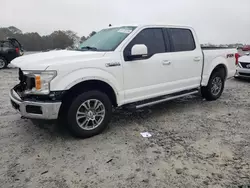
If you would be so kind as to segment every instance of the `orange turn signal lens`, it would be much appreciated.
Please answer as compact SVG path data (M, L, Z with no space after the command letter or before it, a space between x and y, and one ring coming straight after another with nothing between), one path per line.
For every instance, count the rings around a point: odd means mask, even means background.
M35 76L35 85L37 90L40 90L41 88L41 79L40 75L36 75L38 76Z

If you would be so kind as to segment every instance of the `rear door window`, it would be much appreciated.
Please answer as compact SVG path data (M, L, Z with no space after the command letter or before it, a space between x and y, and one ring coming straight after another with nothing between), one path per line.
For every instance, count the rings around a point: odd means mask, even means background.
M10 42L12 43L14 47L19 48L21 48L18 42L13 40L13 41Z
M195 49L196 48L194 38L192 33L191 30L187 29L177 28L169 28L168 31L172 46L171 51L174 52L187 51L191 51Z
M8 41L3 41L1 44L2 47L5 48L9 48L13 47L11 43Z

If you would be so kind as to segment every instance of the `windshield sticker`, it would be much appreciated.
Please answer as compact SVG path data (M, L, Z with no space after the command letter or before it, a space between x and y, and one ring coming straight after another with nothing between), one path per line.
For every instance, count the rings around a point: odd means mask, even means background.
M118 32L123 33L129 34L133 31L130 29L119 29Z

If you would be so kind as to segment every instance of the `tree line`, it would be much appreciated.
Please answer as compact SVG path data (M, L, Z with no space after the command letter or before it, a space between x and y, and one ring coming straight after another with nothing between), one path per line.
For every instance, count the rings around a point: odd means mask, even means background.
M19 29L13 26L9 26L11 27L0 28L0 40L6 40L8 37L15 38L21 43L25 51L43 51L55 49L61 49L72 48L76 47L79 43L84 41L89 37L95 34L97 32L93 31L87 36L84 36L80 37L73 31L69 30L65 31L60 30L52 32L50 35L46 35L42 36L35 32L28 33L24 33Z

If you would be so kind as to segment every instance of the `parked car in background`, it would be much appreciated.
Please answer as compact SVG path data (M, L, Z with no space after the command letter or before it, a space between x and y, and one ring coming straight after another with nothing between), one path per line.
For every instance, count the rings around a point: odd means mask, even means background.
M250 51L250 45L246 45L242 47L242 51Z
M241 45L237 46L238 51L239 50L242 50L243 46L244 45Z
M193 28L182 26L154 25L129 25L127 26L113 26L100 31L82 43L77 50L66 50L45 52L18 58L12 61L13 66L19 67L19 76L20 82L10 92L10 98L12 106L19 111L22 116L32 119L57 119L65 123L75 136L88 137L101 133L107 126L112 115L112 108L122 107L129 109L137 109L185 96L201 92L202 97L210 101L218 99L222 94L226 79L235 75L238 51L234 48L218 49L202 49L200 45L196 34Z
M23 55L23 50L22 46L16 39L12 38L8 38L7 40L1 41L0 42L0 69L6 68L11 61L17 57Z
M240 57L239 60L238 66L236 70L235 78L250 78L250 54L249 52L247 53L243 56Z

